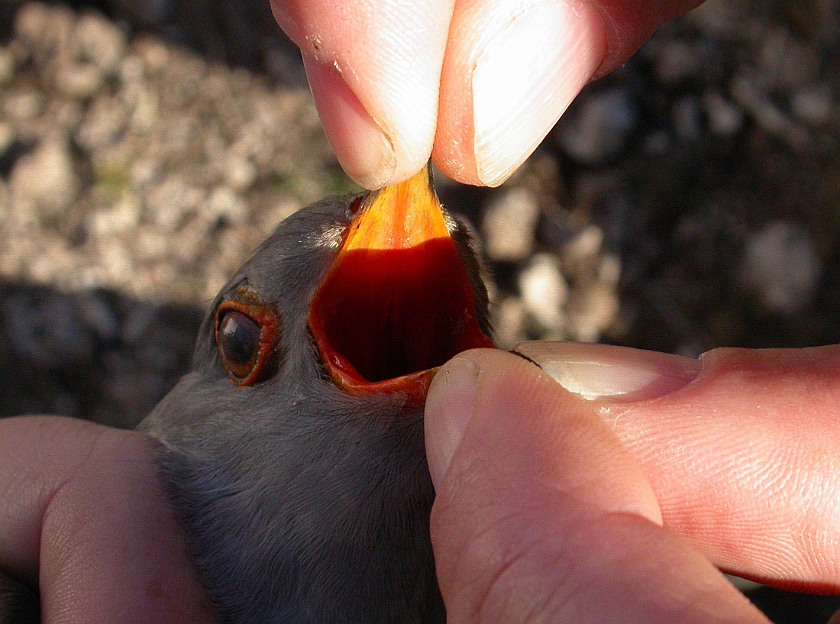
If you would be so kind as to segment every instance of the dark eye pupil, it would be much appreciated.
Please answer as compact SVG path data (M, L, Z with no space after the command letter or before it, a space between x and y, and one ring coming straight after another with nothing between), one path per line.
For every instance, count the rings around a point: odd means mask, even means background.
M259 351L260 327L255 321L243 314L235 311L230 311L224 317L219 327L218 340L222 354L228 366L236 377L246 377L252 370L256 362Z

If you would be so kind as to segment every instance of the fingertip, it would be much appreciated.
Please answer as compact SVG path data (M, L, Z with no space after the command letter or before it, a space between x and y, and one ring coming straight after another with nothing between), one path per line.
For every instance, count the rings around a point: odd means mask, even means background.
M349 177L365 188L376 189L388 184L394 176L397 168L397 157L392 143L343 79L337 65L332 65L304 56L304 65L317 110L327 137L342 167Z
M406 180L424 167L431 153L437 118L440 76L454 0L419 0L409 3L398 0L382 0L374 5L364 0L347 0L339 4L329 0L289 0L272 4L277 21L301 49L316 104L328 137L340 162L350 176L365 187L372 189Z
M586 3L577 0L539 2L490 0L484 3L456 7L449 46L443 68L438 131L435 139L434 160L444 173L460 181L488 186L498 186L508 178L538 146L601 63L606 52L606 34L600 13Z
M432 479L436 488L440 488L444 477L449 468L453 456L463 437L464 432L472 416L476 396L478 377L478 368L473 361L465 357L456 357L439 369L429 389L425 406L425 434L427 458Z

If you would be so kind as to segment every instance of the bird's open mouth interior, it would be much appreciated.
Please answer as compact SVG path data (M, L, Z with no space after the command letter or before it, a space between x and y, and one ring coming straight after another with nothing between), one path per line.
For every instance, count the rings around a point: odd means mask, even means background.
M310 310L309 325L325 366L333 379L348 390L375 391L403 390L424 395L434 369L461 351L477 347L491 347L492 343L479 326L476 313L476 296L456 245L449 234L426 173L425 181L412 179L397 186L409 186L395 191L390 187L371 195L350 226L348 235L335 263L315 296ZM428 195L435 200L430 209Z

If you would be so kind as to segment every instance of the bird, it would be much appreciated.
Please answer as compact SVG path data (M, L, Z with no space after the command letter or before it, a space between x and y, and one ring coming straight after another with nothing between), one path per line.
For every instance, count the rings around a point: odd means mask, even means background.
M155 456L164 487L185 531L188 551L221 623L356 624L445 622L445 609L436 580L429 525L434 493L424 449L423 412L425 397L436 370L455 354L475 347L493 347L487 295L476 239L467 225L444 210L434 190L429 165L407 181L355 196L331 197L308 206L284 220L215 297L199 330L192 368L137 428L154 438Z

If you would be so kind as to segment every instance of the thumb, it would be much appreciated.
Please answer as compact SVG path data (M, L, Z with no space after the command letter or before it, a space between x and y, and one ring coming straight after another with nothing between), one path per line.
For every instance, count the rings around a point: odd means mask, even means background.
M840 346L799 349L718 349L693 360L672 355L601 345L538 342L521 344L517 349L565 388L586 399L641 466L657 496L665 523L721 568L772 585L835 593L840 583L840 406L837 400L840 384Z
M761 622L765 621L707 560L661 526L661 514L655 496L641 469L598 415L596 405L566 391L525 360L499 351L477 350L457 356L438 371L426 403L426 440L429 466L437 494L430 523L439 582L450 622L524 622L545 621L605 622L619 619L623 622Z

